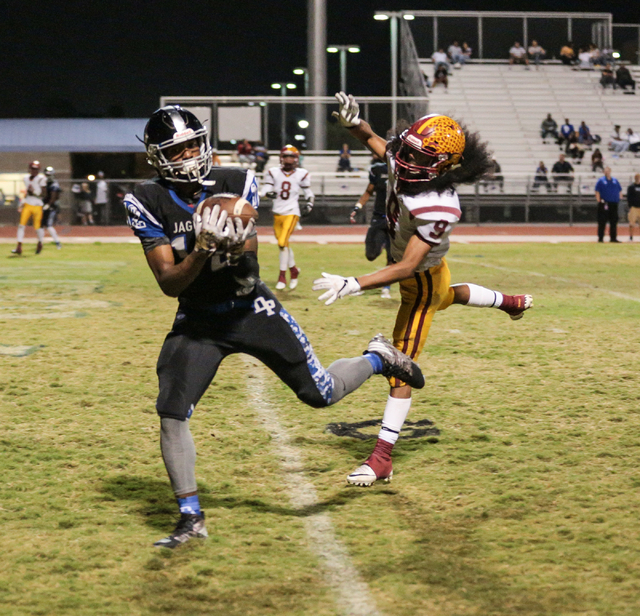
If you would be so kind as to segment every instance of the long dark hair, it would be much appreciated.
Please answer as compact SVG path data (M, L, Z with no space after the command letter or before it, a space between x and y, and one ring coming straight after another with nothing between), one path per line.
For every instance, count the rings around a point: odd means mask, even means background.
M463 125L459 123L465 135L465 147L459 165L446 171L436 178L422 182L404 182L398 178L399 192L410 195L414 195L429 191L435 191L439 193L445 192L460 184L474 183L491 171L493 165L487 142L483 142L477 132L472 133ZM387 151L395 156L402 145L399 135L410 126L405 120L400 120L396 128L395 134L387 143Z

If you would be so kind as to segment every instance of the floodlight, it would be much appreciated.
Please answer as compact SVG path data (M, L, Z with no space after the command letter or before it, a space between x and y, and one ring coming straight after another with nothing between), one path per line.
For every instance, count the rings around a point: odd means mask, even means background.
M616 59L619 59L620 57L620 53L618 51L614 51L613 53L612 51L612 57Z
M271 86L274 89L281 89L282 85L283 84L277 83L272 83Z
M389 15L380 13L376 13L378 14L374 14L374 20L385 21L389 19Z
M287 89L296 89L297 87L298 86L294 83L287 83L286 86Z
M298 122L298 126L303 129L305 129L309 126L309 122L307 120L303 119L299 121Z
M358 46L350 46L347 50L351 53L359 53L360 51L360 47Z
M306 69L302 68L297 68L293 69L293 74L298 75L304 75L306 71Z
M87 178L90 181L94 181L96 179L94 175L88 175Z
M294 137L295 140L299 141L303 141L305 140L305 136L301 134L296 134Z
M327 52L332 53L338 53L339 49L336 47L327 47L326 50Z
M416 17L412 14L404 14L402 19L409 20L407 21L416 19L414 18Z

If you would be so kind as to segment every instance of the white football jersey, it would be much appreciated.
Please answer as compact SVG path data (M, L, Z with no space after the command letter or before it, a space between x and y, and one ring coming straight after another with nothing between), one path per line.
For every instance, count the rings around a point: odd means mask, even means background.
M300 210L298 202L301 190L304 190L306 195L312 194L310 190L310 174L306 169L300 168L296 168L289 172L285 171L280 167L274 167L269 169L264 178L266 192L272 191L276 193L276 197L273 202L273 213L283 215L295 215L300 216Z
M424 271L439 264L450 248L449 235L462 216L458 195L453 189L440 193L433 191L421 193L414 196L398 195L395 190L394 159L389 157L389 187L387 199L387 209L392 238L391 243L391 255L396 262L401 261L410 239L415 235L432 247L415 271Z
M30 175L25 175L23 179L27 191L31 190L33 194L31 195L27 194L23 202L30 205L43 206L43 197L45 196L47 181L46 176L41 173L32 178Z

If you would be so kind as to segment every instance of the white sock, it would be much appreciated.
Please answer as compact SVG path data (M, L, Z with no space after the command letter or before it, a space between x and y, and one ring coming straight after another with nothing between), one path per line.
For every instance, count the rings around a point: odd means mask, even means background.
M280 248L279 259L279 265L280 271L286 271L288 266L289 254L289 247Z
M502 305L503 299L502 293L488 289L484 287L470 283L465 283L469 289L469 300L466 305L476 307L491 307L498 308Z
M18 242L22 242L24 238L25 232L25 227L24 225L20 225L18 226L17 235L17 240Z
M291 247L289 247L288 252L289 252L288 261L288 267L291 268L295 267L294 253Z
M36 230L37 237L39 242L44 242L44 238L45 238L44 234L44 230L42 227Z
M382 424L378 437L383 440L394 445L398 438L411 406L411 398L395 398L389 395L386 405L383 417Z
M52 238L56 244L59 243L59 238L56 231L54 227L50 226L46 228Z

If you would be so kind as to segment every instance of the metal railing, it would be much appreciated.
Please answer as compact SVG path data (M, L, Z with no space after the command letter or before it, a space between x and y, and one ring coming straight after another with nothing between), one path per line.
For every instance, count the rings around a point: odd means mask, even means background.
M575 223L596 221L595 184L599 176L588 172L568 177L555 177L551 173L546 181L534 175L501 174L476 183L458 187L463 214L462 222L477 224L496 223ZM364 169L352 173L312 172L312 189L316 195L315 208L304 224L347 224L350 212L368 184L368 173ZM109 200L105 206L93 205L96 224L120 225L127 222L122 202L126 193L132 191L142 179L108 180ZM82 180L61 180L60 224L79 224L81 220L79 213L80 198L70 189ZM7 193L4 186L4 203L0 208L0 224L17 224L19 216L17 210L21 186L16 179L14 188ZM271 201L262 198L260 209L260 225L271 224ZM359 223L370 219L373 202L372 198L359 217ZM630 175L617 177L626 194L626 187L634 181ZM621 206L621 216L624 208L624 200Z

